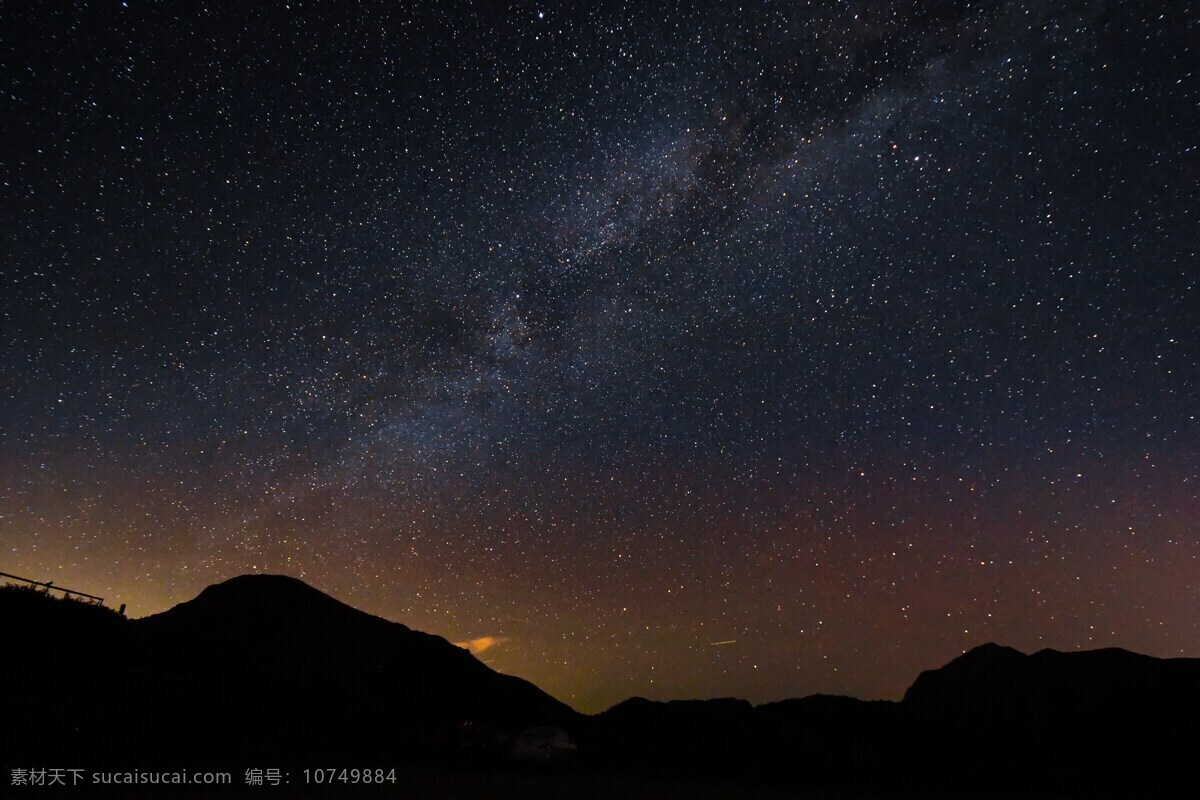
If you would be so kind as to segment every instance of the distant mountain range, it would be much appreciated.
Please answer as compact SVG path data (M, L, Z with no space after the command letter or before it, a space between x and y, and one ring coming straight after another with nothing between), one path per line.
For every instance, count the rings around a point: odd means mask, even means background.
M98 759L197 765L223 759L420 759L457 757L464 722L475 730L516 731L531 725L561 726L578 742L582 769L703 771L823 784L909 789L995 786L1045 790L1076 786L1136 792L1188 785L1187 769L1199 746L1200 659L1163 660L1115 649L1067 653L1046 650L1030 655L989 643L917 678L900 703L817 696L756 706L734 699L658 703L636 697L595 716L581 715L524 680L494 672L465 650L442 639L353 609L293 578L252 574L228 580L161 614L131 621L103 609L7 588L0 592L4 647L0 676L8 725L0 727L0 764Z

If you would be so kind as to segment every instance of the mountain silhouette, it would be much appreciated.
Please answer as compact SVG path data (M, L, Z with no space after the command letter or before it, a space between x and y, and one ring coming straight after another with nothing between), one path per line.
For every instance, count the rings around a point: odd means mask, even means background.
M1144 796L1152 789L1178 788L1191 783L1182 766L1190 761L1198 743L1195 728L1200 710L1200 659L1159 659L1116 648L1070 652L1047 649L1028 655L1012 649L991 644L976 648L938 669L922 673L906 693L901 705L908 719L906 725L921 749L941 754L963 773L1002 776L1004 780L1023 782L1036 775L1041 785L1084 785Z
M361 612L291 577L251 574L210 586L193 599L154 616L130 620L107 610L28 591L0 590L0 614L9 647L0 664L0 684L9 688L5 709L15 723L0 728L0 767L20 766L19 760L124 759L144 764L186 762L197 767L234 758L310 763L319 757L421 763L499 740L528 726L561 726L578 743L582 763L595 774L718 776L721 780L773 782L776 789L796 784L922 793L932 788L966 795L985 788L1013 793L1114 792L1140 796L1192 785L1187 766L1199 741L1194 729L1200 714L1200 659L1157 659L1118 649L1027 653L988 643L918 676L899 703L817 695L755 706L736 698L663 702L633 697L600 714L585 717L520 678L499 674L445 639Z
M354 609L291 577L248 574L205 589L200 595L165 612L131 623L145 666L167 673L219 677L223 682L250 687L247 694L261 697L265 693L303 699L308 713L341 714L346 704L356 704L368 718L394 714L390 719L479 719L489 721L566 721L577 713L526 681L494 672L467 651L441 638Z
M1193 786L1186 767L1200 739L1193 730L1200 715L1200 659L1157 659L1119 649L1072 652L1045 650L1030 655L989 642L963 654L942 667L921 674L898 703L819 695L755 706L736 700L657 703L635 697L589 720L595 737L590 744L614 761L741 774L774 775L803 773L806 785L920 792L930 788L965 794L985 790L1016 794L1085 792L1143 797Z
M57 746L87 750L95 740L112 740L114 732L154 753L188 752L209 754L396 753L429 746L447 729L467 720L514 728L537 724L568 724L580 715L525 680L495 672L466 651L438 637L358 611L291 577L248 574L207 588L194 599L147 618L128 620L110 614L99 626L94 619L81 626L72 604L52 600L35 620L26 615L21 634L29 653L54 653L68 647L79 662L41 658L5 663L9 685L32 685L31 719L57 707L67 719L40 738ZM23 750L40 737L22 737L11 745Z
M1029 656L1011 648L989 644L973 649L940 668L920 674L905 694L903 705L917 717L929 721L957 722L967 720L975 724L1050 723L1108 728L1113 720L1155 722L1161 727L1167 716L1191 715L1200 708L1200 659L1160 659L1115 648L1070 652L1045 649Z

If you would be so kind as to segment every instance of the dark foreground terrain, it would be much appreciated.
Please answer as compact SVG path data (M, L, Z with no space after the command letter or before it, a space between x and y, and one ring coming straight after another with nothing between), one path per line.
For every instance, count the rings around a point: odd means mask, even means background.
M495 673L465 651L441 639L352 609L292 578L245 576L208 588L195 599L153 617L129 620L106 609L12 588L0 590L5 724L0 730L0 781L9 796L44 794L116 797L614 797L993 797L1194 796L1199 782L1190 766L1199 747L1200 660L1162 660L1118 650L1026 653L986 644L938 669L921 674L899 703L816 696L756 706L736 699L660 703L634 698L596 716L581 715L521 679ZM579 747L577 752L542 765L513 762L512 735L531 726L561 727ZM90 785L94 772L226 772L229 783L220 785ZM341 769L382 769L383 782L366 785Z

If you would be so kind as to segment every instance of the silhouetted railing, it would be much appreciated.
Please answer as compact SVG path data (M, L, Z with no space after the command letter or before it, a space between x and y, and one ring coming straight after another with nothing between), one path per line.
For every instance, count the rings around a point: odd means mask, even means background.
M103 606L105 602L104 598L86 593L57 586L54 586L52 581L48 582L41 582L26 578L6 573L0 572L0 578L5 578L37 586L43 587L47 591L55 591L62 592L65 598L81 597L94 601L95 604Z

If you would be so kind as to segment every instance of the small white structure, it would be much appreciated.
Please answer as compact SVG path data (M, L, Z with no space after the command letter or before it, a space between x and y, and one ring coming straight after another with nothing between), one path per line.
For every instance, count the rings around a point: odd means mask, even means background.
M578 748L565 731L559 728L547 726L527 728L515 736L510 749L510 755L514 760L538 763L568 763L574 760Z

